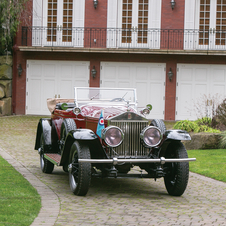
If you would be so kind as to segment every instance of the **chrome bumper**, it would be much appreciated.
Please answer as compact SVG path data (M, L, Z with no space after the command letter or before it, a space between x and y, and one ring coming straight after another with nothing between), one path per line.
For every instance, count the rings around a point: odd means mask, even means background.
M107 163L115 165L123 163L157 163L164 164L168 162L185 162L196 161L196 158L192 158L174 159L166 159L163 157L162 157L158 159L120 159L116 158L110 159L78 159L78 162L97 163Z

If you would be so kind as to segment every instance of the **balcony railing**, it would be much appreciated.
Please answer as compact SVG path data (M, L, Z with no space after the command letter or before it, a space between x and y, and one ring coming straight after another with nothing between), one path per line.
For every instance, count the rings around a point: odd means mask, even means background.
M137 49L137 48L155 50L161 49L176 50L226 50L226 31L215 31L185 30L163 29L156 29L140 30L136 29L94 28L69 28L65 29L61 27L54 28L40 27L22 27L21 32L21 41L20 45L25 46L50 47L65 47L88 48L114 48Z

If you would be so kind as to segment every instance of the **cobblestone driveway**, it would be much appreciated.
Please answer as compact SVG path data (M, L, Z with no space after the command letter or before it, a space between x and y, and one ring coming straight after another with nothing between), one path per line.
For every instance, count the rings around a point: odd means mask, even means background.
M183 196L179 197L171 197L167 193L162 179L155 181L151 179L93 179L88 194L84 197L74 196L70 190L68 182L68 175L59 167L54 169L53 173L49 175L41 172L39 165L39 155L33 150L37 125L39 117L24 116L0 117L0 147L8 153L12 158L17 160L14 164L21 163L33 177L40 179L34 182L39 192L39 180L46 186L46 192L48 195L42 197L43 204L52 214L42 213L42 218L38 217L35 225L53 225L57 226L64 225L127 225L226 225L226 184L191 173L188 186ZM48 220L54 215L54 224ZM50 205L51 199L56 205Z

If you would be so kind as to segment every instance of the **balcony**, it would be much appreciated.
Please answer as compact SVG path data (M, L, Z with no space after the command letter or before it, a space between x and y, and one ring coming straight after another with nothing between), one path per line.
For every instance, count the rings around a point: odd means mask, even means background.
M59 27L55 28L39 27L22 27L18 34L21 34L21 42L18 46L41 47L60 47L64 49L66 48L87 49L105 49L117 50L119 51L123 49L128 50L148 52L153 51L170 52L190 53L188 52L195 53L210 53L211 51L215 54L226 54L222 51L226 50L226 31L207 30L209 31L192 30L157 29L140 30L136 29L90 28L72 28L64 29Z

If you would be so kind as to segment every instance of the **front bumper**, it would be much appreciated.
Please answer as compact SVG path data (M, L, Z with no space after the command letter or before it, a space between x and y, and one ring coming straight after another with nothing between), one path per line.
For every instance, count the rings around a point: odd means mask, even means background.
M120 159L116 158L108 159L78 159L78 162L95 163L107 163L115 165L125 163L159 163L163 165L164 164L170 162L185 162L196 161L196 158L192 158L174 159L166 159L163 157L162 157L158 159Z

